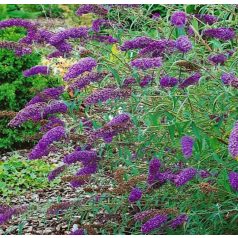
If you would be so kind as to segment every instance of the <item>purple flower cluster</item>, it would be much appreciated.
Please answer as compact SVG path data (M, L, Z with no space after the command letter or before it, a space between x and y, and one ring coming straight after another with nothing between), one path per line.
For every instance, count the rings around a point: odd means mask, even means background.
M72 28L62 31L51 36L50 40L49 38L49 43L53 45L54 46L60 45L62 43L66 40L70 38L76 39L77 38L81 38L85 39L88 38L88 28L86 27L80 27L76 28Z
M133 188L130 193L129 198L128 197L129 202L133 203L141 199L143 193L142 192L139 188Z
M105 19L100 18L95 20L92 22L92 30L95 32L99 32L101 27L107 27L111 26L109 21Z
M161 16L159 12L155 12L157 13L153 13L151 18L155 20L159 19Z
M136 79L132 77L129 77L125 79L123 83L123 87L128 87L126 86L132 85L136 83Z
M16 56L20 57L27 54L31 54L32 52L32 48L29 46L25 44L21 43L13 42L4 41L0 42L0 48L4 48L6 49L13 50Z
M201 21L209 25L211 25L218 21L218 17L215 16L210 14L195 14L195 17Z
M176 176L175 180L174 178L174 182L177 188L178 187L179 187L185 184L192 179L193 179L193 178L196 174L197 173L196 169L192 168L187 168L183 170L177 175Z
M187 36L180 36L176 41L176 48L183 53L185 53L189 52L192 48L192 44Z
M225 85L229 85L233 87L238 88L238 79L235 75L234 73L224 73L221 75L221 79L222 81Z
M167 215L158 215L153 218L149 220L145 223L142 225L141 230L143 234L147 234L156 229L160 228L162 224L166 222L168 218Z
M65 113L67 110L67 105L61 101L53 100L48 104L41 102L32 104L19 111L15 117L10 121L8 125L11 127L15 127L20 125L26 121L28 120L39 121L42 119L46 118L49 114L61 113Z
M180 226L184 224L188 219L188 216L185 214L181 214L175 218L171 221L170 227L173 229L175 229Z
M234 190L238 192L238 173L234 172L230 172L229 175L229 181L231 186Z
M70 67L67 73L65 74L64 79L66 81L71 80L69 79L75 78L81 74L85 72L90 71L95 67L97 66L97 64L96 60L90 57L88 57L81 59L79 62Z
M64 87L62 86L54 88L49 88L45 89L41 92L39 93L29 101L26 105L27 106L37 103L42 102L47 102L53 99L58 100L60 95L64 92Z
M46 105L45 103L36 103L32 105L30 105L28 106L19 111L15 117L10 121L8 125L11 127L15 127L20 125L26 121L29 120L38 121L42 119L42 112Z
M221 28L208 29L203 31L203 34L204 36L216 38L220 40L225 41L233 39L235 36L236 35L234 30L231 28L225 28L221 27Z
M95 91L84 100L84 104L87 106L93 105L98 103L100 102L104 102L110 99L122 98L126 98L126 97L130 96L130 91L126 90L127 89L111 88L104 88Z
M60 166L50 172L48 176L48 180L51 181L53 180L66 169L66 165L61 165L63 166Z
M139 69L145 70L147 69L161 67L162 65L162 59L161 57L157 57L155 58L142 58L136 59L132 61L131 62L131 66Z
M182 152L185 158L187 159L191 157L192 156L194 141L192 137L188 136L183 136L181 139L181 144Z
M175 51L176 42L174 40L162 39L160 40L155 40L149 43L139 51L139 55L141 56L150 54L152 57L164 56L162 55L166 53L169 54Z
M193 85L197 84L201 76L201 74L197 72L195 73L186 79L181 83L180 82L179 87L183 89L191 85Z
M186 13L184 12L179 11L174 13L172 14L174 15L172 15L170 20L172 25L173 25L180 28L185 26L185 25L187 21Z
M1 225L8 221L15 215L21 214L26 211L27 207L28 206L12 207L11 207L7 205L0 205L0 225Z
M206 178L211 176L211 173L209 171L205 170L201 170L198 172L201 178Z
M43 118L45 118L50 114L62 113L66 113L68 109L67 105L64 102L56 100L52 100L44 109L42 115Z
M50 130L44 135L43 136L38 143L32 150L29 154L28 156L30 160L33 160L41 158L43 156L48 154L49 152L49 147L53 142L58 141L64 138L66 138L66 133L64 127L60 126L56 127L55 127Z
M167 75L163 77L162 77L160 81L160 85L162 88L173 87L177 85L178 83L178 79L174 78L175 77L171 77Z
M101 128L100 128L95 131L91 133L90 138L91 141L94 141L102 137L105 143L109 143L112 141L113 137L118 135L118 134L126 131L130 129L132 125L132 123L129 115L123 113L115 117L109 122Z
M72 90L80 90L84 88L94 82L100 82L106 75L106 73L105 73L90 72L85 75L83 75L79 78L74 81L73 83L69 85L69 89Z
M238 156L238 122L236 122L234 128L233 128L231 133L229 137L229 141L228 148L229 152L233 158L237 158Z
M29 69L24 71L23 73L24 77L30 77L32 76L41 74L42 75L48 75L50 71L48 67L46 66L35 66Z
M143 36L141 37L137 37L131 40L125 41L121 47L119 48L123 51L126 51L134 49L141 49L147 46L151 43L155 41L154 40L148 37Z
M85 232L83 228L80 228L76 230L71 232L70 235L85 235Z
M104 16L106 16L108 14L108 10L101 5L93 4L83 4L77 9L76 14L76 15L81 16L84 14L93 13L97 15Z
M144 76L140 82L140 85L142 88L145 87L155 79L150 75L145 75L147 76Z
M208 57L208 60L215 64L215 65L219 64L224 65L225 61L226 63L227 57L225 54L215 54L217 55L212 55Z
M166 181L170 179L171 175L171 173L169 172L160 172L161 163L159 159L155 158L151 160L149 165L149 169L147 181L149 185L153 185L153 184L158 182L161 185L166 182Z
M74 163L78 161L86 165L93 162L97 161L98 159L96 151L88 150L78 151L76 150L70 154L65 156L63 160L64 163L66 164L70 164Z

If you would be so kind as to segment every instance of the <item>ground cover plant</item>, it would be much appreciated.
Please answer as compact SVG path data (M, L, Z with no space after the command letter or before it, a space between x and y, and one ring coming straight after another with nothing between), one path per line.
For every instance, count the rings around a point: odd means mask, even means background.
M237 59L237 5L89 5L79 5L74 13L79 19L90 14L91 26L68 26L60 31L44 29L34 22L19 18L0 21L0 29L25 28L26 34L18 42L6 41L0 43L1 47L21 57L29 54L29 49L35 49L41 56L41 63L23 70L22 75L34 81L36 77L48 78L57 77L59 81L56 87L48 87L37 93L8 123L8 127L18 129L30 122L41 127L34 138L35 144L28 154L28 160L46 160L58 153L61 164L48 174L48 180L53 183L56 178L62 181L62 186L70 186L77 195L77 199L73 200L58 199L58 203L46 203L37 208L20 204L2 203L0 207L0 225L10 225L11 219L20 215L22 221L35 210L44 212L46 217L60 219L67 222L66 233L75 235L94 234L237 234L238 156L237 89L238 88ZM24 234L22 224L18 229L18 234Z

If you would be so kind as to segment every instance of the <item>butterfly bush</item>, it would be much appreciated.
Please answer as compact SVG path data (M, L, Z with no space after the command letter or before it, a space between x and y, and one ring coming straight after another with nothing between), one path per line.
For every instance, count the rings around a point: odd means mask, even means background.
M117 220L121 232L139 232L143 234L167 234L167 232L183 232L183 224L188 223L189 233L197 221L209 220L205 212L200 215L193 211L201 196L209 201L209 215L213 204L220 204L228 195L215 196L213 187L220 186L230 185L233 194L238 191L238 174L231 170L230 162L238 158L238 126L235 122L235 109L231 105L235 102L238 80L234 68L237 51L235 47L236 31L216 15L206 14L188 14L175 5L166 17L153 9L148 9L147 14L140 12L141 19L136 19L130 27L130 32L125 26L127 20L116 22L121 13L127 16L129 11L141 11L140 6L124 5L104 5L82 4L75 13L79 18L85 14L92 16L91 25L63 29L58 32L47 30L30 21L21 19L11 19L0 22L0 29L11 27L24 27L28 34L17 42L0 41L0 48L13 51L18 58L32 52L36 47L42 47L47 53L44 59L50 67L42 64L23 71L24 78L40 74L43 79L56 72L54 63L68 60L71 65L66 66L60 76L59 87L44 89L36 94L10 121L8 125L13 128L21 126L28 121L41 124L39 132L40 139L28 154L29 160L35 160L49 155L54 156L62 146L65 152L61 154L61 163L48 174L48 180L52 181L59 177L70 185L74 191L79 190L82 196L89 193L99 210L104 203L110 208L118 203L126 214L139 224L140 232L137 225L124 230L120 222L124 222L124 216ZM85 235L95 230L106 233L109 219L100 219L97 227L92 216L88 225L82 218L85 214L81 203L73 212L83 214L80 220L80 228L72 230L71 235ZM4 223L20 213L17 209L0 205L0 224ZM48 216L66 212L72 206L72 202L63 202L48 209ZM212 167L215 162L222 164L218 171L213 171ZM148 32L137 25L140 20L145 29L152 29ZM213 38L221 44L218 50ZM126 170L124 175L120 167ZM148 26L143 22L148 20ZM78 49L83 46L83 52ZM195 202L189 203L192 198Z
M77 63L70 67L67 73L65 74L64 79L66 81L71 80L69 79L75 78L85 72L90 71L95 67L97 66L97 64L96 60L90 57L89 57L81 59L78 63Z
M135 202L141 199L142 195L142 191L138 188L133 188L130 193L129 198L128 198L131 203Z
M45 75L49 74L49 70L47 66L35 66L29 69L24 71L23 74L26 77L30 77L38 74Z

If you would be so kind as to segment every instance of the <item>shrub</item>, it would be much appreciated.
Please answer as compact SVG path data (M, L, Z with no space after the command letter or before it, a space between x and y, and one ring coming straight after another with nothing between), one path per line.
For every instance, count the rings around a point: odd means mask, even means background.
M117 13L112 16L114 21L94 21L94 28L73 28L54 34L47 43L56 46L67 46L67 52L62 52L64 57L73 58L72 66L67 69L63 77L65 90L62 98L45 97L43 102L33 104L19 113L9 125L19 125L28 120L47 120L48 126L42 137L29 154L29 159L38 159L63 146L66 151L63 156L63 162L68 166L81 164L79 170L63 179L75 188L79 188L86 199L76 203L64 202L60 204L55 204L48 210L51 215L64 211L70 222L74 222L74 217L80 215L79 225L86 231L80 229L72 233L125 234L214 234L235 233L237 229L235 222L237 215L237 173L228 173L237 170L237 158L238 144L237 125L232 129L237 117L236 108L237 84L238 78L234 72L237 63L236 34L233 23L236 10L231 6L223 5L221 10L219 6L207 6L207 12L201 7L202 14L216 12L220 15L195 15L182 11L184 6L168 5L165 16L153 18L149 8L138 6L121 6L83 5L75 12L79 17L88 12L110 20L111 13ZM211 62L210 57L219 53L224 54L225 62ZM128 198L135 189L141 192L129 203ZM63 168L58 168L51 173L59 177ZM78 51L78 43L79 39L84 48ZM132 21L126 17L130 11ZM120 19L121 12L125 12L124 18ZM93 216L88 216L88 207ZM97 216L98 211L102 211L102 216ZM116 23L115 15L119 16ZM95 32L95 28L101 31ZM54 118L60 114L60 118Z

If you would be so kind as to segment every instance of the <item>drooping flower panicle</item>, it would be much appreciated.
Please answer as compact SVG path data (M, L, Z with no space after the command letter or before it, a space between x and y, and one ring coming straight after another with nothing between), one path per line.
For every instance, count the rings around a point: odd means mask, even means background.
M171 17L171 24L175 26L181 28L179 27L184 27L187 21L186 13L184 12L179 11L174 13L173 13Z
M81 59L79 62L70 67L67 73L65 74L64 79L66 81L71 80L69 79L75 78L85 72L91 71L93 68L97 66L97 64L96 60L90 57L88 57Z
M155 58L142 58L136 59L132 61L131 62L131 66L139 69L145 70L153 68L157 68L162 66L162 59L161 57L157 57Z
M133 188L130 193L129 198L128 197L129 202L133 203L141 199L142 195L142 191L138 188Z
M192 155L193 150L194 140L192 137L188 136L183 136L181 139L181 144L182 152L185 158L187 159L191 157Z
M41 74L42 75L48 75L50 72L49 68L46 66L42 66L38 65L40 66L35 66L29 69L24 71L23 73L24 77L30 77L32 76Z

